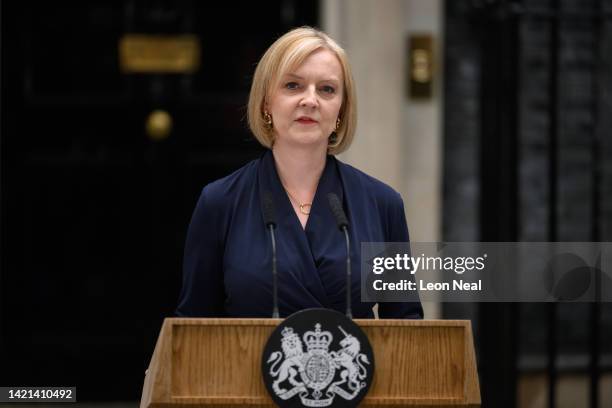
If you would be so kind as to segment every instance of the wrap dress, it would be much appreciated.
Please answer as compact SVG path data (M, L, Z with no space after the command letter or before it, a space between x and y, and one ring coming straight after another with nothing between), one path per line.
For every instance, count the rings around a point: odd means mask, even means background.
M373 318L372 303L361 302L360 271L361 242L408 242L409 238L403 202L399 194L387 185L329 155L317 187L307 224L302 226L279 179L272 152L268 150L260 158L249 163L235 172L204 187L193 214L187 234L183 266L183 285L175 315L186 317L270 317L272 312L272 247L269 232L264 223L262 211L262 200L265 190L271 194L275 207L279 310L282 318L305 308L322 307L344 312L346 308L346 244L344 234L338 228L328 202L328 193L333 192L339 197L349 221L352 273L351 295L353 318ZM423 318L423 313L420 302L404 303L380 303L378 315L382 318Z

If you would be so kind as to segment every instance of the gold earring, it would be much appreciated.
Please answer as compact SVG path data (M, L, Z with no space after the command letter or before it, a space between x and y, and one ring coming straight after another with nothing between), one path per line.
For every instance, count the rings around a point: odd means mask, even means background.
M338 139L337 134L336 132L332 132L328 138L328 145L333 145L337 143Z
M341 121L339 117L338 116L336 123L334 131L337 131L339 128L341 124Z
M272 129L273 125L272 118L268 111L264 111L264 116L263 114L264 119L264 123L265 123L267 128L270 129Z

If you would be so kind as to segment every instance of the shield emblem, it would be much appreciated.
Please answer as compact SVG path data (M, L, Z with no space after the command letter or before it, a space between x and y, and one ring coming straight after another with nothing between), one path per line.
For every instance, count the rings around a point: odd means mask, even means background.
M374 374L374 356L369 341L359 326L339 312L328 309L308 309L296 313L284 320L274 331L268 340L262 356L262 375L267 389L274 401L281 407L324 407L333 405L335 407L353 407L359 404L369 389Z

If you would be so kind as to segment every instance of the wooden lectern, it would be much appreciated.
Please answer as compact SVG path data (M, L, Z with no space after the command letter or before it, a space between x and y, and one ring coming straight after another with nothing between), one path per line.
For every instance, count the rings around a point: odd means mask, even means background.
M145 379L140 408L183 407L218 407L275 406L266 390L260 373L262 351L268 338L280 319L217 319L169 318L164 321ZM379 406L440 407L479 407L481 402L470 321L430 320L380 320L356 319L355 321L366 333L374 350L376 369L372 385L361 405L369 407Z

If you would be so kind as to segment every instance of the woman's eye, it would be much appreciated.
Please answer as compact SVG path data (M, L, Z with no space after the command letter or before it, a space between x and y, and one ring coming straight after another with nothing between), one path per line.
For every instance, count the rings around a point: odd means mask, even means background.
M331 94L335 93L335 88L331 86L327 85L322 87L322 91L325 93Z
M294 90L299 88L299 84L295 82L289 82L285 84L285 88L290 90Z

